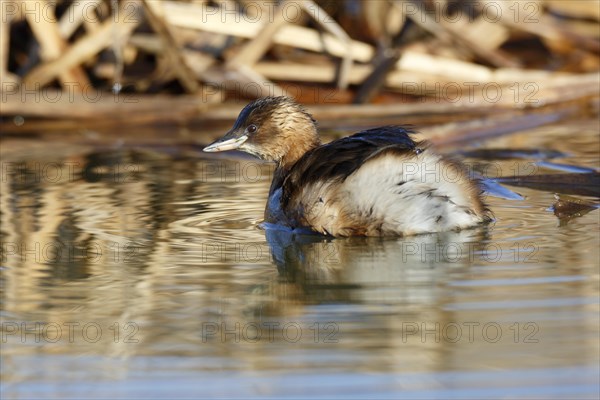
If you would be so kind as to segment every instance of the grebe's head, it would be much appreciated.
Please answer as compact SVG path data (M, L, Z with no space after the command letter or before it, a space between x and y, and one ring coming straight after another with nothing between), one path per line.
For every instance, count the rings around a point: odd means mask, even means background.
M237 149L257 156L265 160L274 161L281 165L290 165L297 161L304 153L320 144L316 128L316 123L310 114L300 105L290 98L283 96L279 97L268 97L256 100L246 106L240 113L232 129L220 139L205 148L204 152L217 152Z

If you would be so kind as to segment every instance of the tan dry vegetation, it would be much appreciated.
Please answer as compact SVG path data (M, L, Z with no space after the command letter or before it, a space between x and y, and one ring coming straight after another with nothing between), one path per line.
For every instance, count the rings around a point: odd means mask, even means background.
M118 125L234 119L241 102L267 95L291 95L305 103L316 103L312 110L326 124L341 117L396 118L419 115L441 116L451 123L462 113L480 121L473 126L488 124L487 117L500 115L500 123L514 118L529 123L523 115L539 112L556 116L551 121L580 114L599 101L600 2L535 0L525 2L482 0L473 2L388 0L359 2L359 13L351 12L351 2L288 0L277 2L247 0L161 0L83 0L77 1L13 0L2 3L0 54L3 130L20 132L33 128L13 125L13 116L47 120L82 120Z

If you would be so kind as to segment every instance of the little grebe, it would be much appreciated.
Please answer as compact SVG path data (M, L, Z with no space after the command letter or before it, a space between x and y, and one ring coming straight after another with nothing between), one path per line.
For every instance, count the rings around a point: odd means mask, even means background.
M388 126L371 129L322 145L317 132L316 122L302 106L288 97L266 97L248 104L240 113L233 127L224 137L205 148L206 153L237 149L276 163L276 167L265 212L265 221L295 228L307 228L322 234L337 236L362 235L366 236L405 235L455 230L471 227L488 220L478 186L470 179L461 164L444 158L428 149L426 142L414 142L410 137L411 131L402 127Z

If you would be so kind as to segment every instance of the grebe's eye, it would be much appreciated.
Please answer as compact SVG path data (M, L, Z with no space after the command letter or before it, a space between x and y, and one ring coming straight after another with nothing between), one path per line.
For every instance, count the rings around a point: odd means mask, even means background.
M251 134L255 133L257 130L257 129L256 125L252 124L247 127L247 132Z

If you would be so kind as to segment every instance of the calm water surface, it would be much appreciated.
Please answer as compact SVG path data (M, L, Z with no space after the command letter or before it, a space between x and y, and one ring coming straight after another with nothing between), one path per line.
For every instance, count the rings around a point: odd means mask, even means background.
M397 239L323 239L260 226L272 166L234 155L208 158L195 152L168 153L144 147L101 150L88 145L32 144L4 141L0 202L2 253L2 398L182 398L187 397L362 398L599 398L599 211L560 221L551 210L555 193L517 188L524 201L487 197L496 219L494 225L470 231ZM557 150L568 156L555 162L599 168L598 123L581 121L564 126L546 127L484 143L485 147L522 147ZM472 168L494 175L551 173L528 160L471 160Z

